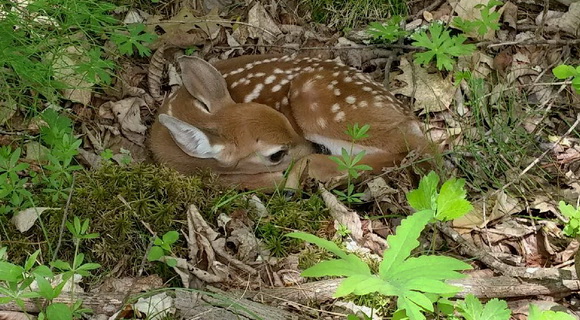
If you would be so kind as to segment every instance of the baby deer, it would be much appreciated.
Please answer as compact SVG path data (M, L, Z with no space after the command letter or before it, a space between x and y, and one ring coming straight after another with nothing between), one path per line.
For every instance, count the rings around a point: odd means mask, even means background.
M307 168L308 176L325 182L340 175L336 164L327 155L340 155L343 148L356 154L364 150L366 154L360 163L371 166L375 172L400 163L411 149L426 152L430 145L420 128L420 123L411 112L387 90L363 74L336 61L315 58L275 55L255 55L236 58L217 62L214 67L196 58L180 58L184 86L169 99L160 110L159 120L152 126L151 147L157 159L185 173L191 172L195 167L208 167L223 175L226 182L252 186L269 186L282 180L282 172L292 160L300 159L295 167L298 173ZM369 137L352 145L351 138L345 132L348 126L356 123L370 125ZM321 146L328 154L313 154L311 143ZM246 174L260 174L251 177Z

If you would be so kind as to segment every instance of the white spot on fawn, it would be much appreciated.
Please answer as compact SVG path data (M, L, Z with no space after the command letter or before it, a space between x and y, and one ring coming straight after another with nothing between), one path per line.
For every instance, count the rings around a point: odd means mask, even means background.
M278 68L277 67L274 71L274 74L280 74L284 73L284 71Z
M276 110L279 110L280 108L280 102L276 102L275 107Z
M345 98L345 101L350 104L354 104L356 102L356 98L353 96L349 96Z
M261 72L257 73L256 72L255 77L261 77L265 76L265 73Z
M359 107L363 108L368 106L368 102L365 100L361 101L358 104Z
M264 82L265 84L269 84L273 82L276 78L276 76L272 75L271 75L267 77Z
M368 92L372 91L372 88L365 86L361 88L363 89L361 90Z
M284 79L280 81L280 85L284 85L288 83L290 80L288 79Z
M316 111L319 107L320 106L316 103L311 103L309 107L311 111Z
M244 97L244 101L245 103L250 102L254 100L259 97L261 92L264 87L264 85L260 83L261 84L257 84L254 88L251 93Z
M273 87L272 88L272 92L276 92L280 90L281 89L281 85L278 84Z
M334 119L337 122L341 122L345 120L345 112L343 111L338 112L335 116Z
M333 73L332 76L336 77L341 73L337 71Z
M337 103L331 106L331 110L333 113L337 113L340 109L340 105Z
M288 98L286 95L282 100L282 106L287 106L289 102Z
M338 81L336 80L334 80L329 83L333 85L339 84L338 83Z
M352 82L352 77L348 76L344 78L344 81L347 83Z
M325 119L321 117L320 116L317 120L317 123L321 129L325 129L327 125L327 123L326 119Z
M339 96L341 95L341 93L340 89L336 88L335 90L334 88L334 95Z

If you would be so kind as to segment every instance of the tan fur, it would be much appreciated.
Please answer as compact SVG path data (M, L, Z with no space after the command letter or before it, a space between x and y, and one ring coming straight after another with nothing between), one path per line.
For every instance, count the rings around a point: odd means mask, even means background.
M220 109L210 115L200 113L193 103L193 98L185 88L180 89L171 103L172 113L184 121L214 131L219 143L231 142L238 147L231 156L232 162L220 162L210 159L193 159L172 142L169 134L158 121L152 129L151 147L158 159L187 174L197 167L208 167L219 173L232 175L222 178L229 183L240 183L247 186L271 186L282 181L283 165L264 169L251 164L244 164L244 160L262 148L259 142L291 145L293 159L300 158L296 166L294 178L307 168L309 176L326 181L340 174L335 163L326 155L309 155L312 151L304 139L326 146L335 155L339 155L341 148L349 146L351 139L345 132L349 124L370 125L369 137L356 143L355 152L365 150L366 154L361 163L370 165L378 174L383 168L398 164L411 149L423 152L432 152L431 145L421 131L420 124L411 111L379 84L374 82L355 70L334 61L323 61L315 58L274 55L242 56L213 64L224 77L231 97L219 99ZM161 108L160 113L168 112L168 103Z

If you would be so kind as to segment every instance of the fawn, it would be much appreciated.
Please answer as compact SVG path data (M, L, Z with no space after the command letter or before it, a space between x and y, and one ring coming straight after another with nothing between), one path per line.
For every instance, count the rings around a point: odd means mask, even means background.
M427 153L430 145L420 128L420 123L411 112L386 89L355 69L333 60L321 60L317 58L277 55L252 55L217 62L213 66L199 58L185 57L178 59L182 70L183 86L165 102L159 111L159 116L151 131L151 148L157 160L187 174L198 168L209 168L219 174L222 182L251 188L270 187L283 180L283 172L293 160L298 160L294 170L299 177L305 169L308 176L326 182L341 175L336 164L325 154L315 154L312 144L321 146L331 155L340 155L342 147L355 153L365 150L367 154L360 163L369 165L378 173L384 168L398 164L412 149ZM370 137L351 145L351 139L345 132L348 124L370 124Z

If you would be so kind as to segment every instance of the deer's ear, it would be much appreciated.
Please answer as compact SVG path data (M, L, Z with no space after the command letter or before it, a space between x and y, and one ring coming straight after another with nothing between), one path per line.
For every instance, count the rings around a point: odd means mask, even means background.
M198 158L209 158L218 159L225 146L216 143L212 143L208 135L198 128L190 124L173 117L166 114L159 114L159 122L168 129L175 143L179 146L181 150L190 156Z
M205 111L209 113L214 113L225 104L234 103L227 88L227 84L220 72L207 62L197 57L182 56L177 59L182 72L183 85L191 95L199 101L204 104Z

